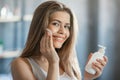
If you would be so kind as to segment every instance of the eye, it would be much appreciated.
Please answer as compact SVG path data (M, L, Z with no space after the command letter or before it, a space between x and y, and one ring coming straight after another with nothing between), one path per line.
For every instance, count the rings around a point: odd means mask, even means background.
M57 27L61 25L57 22L53 22L52 25L57 26Z
M70 29L70 25L67 25L63 27L66 27L64 28Z

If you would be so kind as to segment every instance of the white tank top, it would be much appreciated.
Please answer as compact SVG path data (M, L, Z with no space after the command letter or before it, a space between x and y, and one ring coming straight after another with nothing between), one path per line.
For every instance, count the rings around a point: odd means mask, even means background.
M34 60L35 59L29 58L27 58L27 59L30 64L31 65L34 76L38 79L36 80L45 80L47 76L47 72L42 69ZM78 80L76 78L72 78L69 76L64 72L63 74L58 77L60 78L56 80Z

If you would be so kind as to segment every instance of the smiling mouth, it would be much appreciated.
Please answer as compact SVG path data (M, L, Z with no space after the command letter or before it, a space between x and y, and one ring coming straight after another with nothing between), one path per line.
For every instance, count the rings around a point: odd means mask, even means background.
M53 36L53 38L55 41L63 43L65 39L62 37Z

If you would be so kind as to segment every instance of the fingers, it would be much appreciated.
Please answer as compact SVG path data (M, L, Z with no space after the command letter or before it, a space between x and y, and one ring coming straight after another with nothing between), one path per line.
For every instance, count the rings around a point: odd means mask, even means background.
M53 44L52 33L49 38L51 39L49 39L50 41L50 47L53 48Z
M49 49L50 47L50 40L49 39L50 35L48 31L46 31L46 37L45 41L46 49Z
M45 52L44 48L45 50L45 37L46 31L42 38L40 42L40 52Z
M47 40L48 44L47 42L48 48L49 48L53 47L53 43L52 36L52 32L48 29L46 29L47 33Z
M106 65L106 61L99 59L95 60L98 62L99 62L100 65L104 67Z
M103 56L105 62L106 62L107 64L108 60L107 56Z
M100 69L100 64L98 68L98 63L93 63L92 66L92 68L97 72L94 74L98 76L101 75L102 71L102 69Z
M98 62L94 62L93 65L94 66L98 69L100 70L98 71L102 71L103 70L103 66Z
M101 66L105 67L106 63L108 62L108 58L105 56L103 56L103 59L98 59L95 61L100 62L98 63L102 65Z
M90 60L90 58L91 58L93 54L91 52L88 57L88 60Z
M101 74L103 70L106 65L107 61L108 63L108 59L105 55L103 58L105 59L97 59L95 60L97 61L92 63L92 67L96 70L96 75L100 75Z
M45 33L42 38L40 42L40 51L45 52L47 50L48 52L53 45L52 36L52 32L48 29L46 29Z

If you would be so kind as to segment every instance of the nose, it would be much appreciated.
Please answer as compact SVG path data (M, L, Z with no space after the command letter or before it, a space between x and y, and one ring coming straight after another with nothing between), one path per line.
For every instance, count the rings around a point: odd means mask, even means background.
M64 25L61 25L58 32L61 34L66 34L66 29L65 31Z

